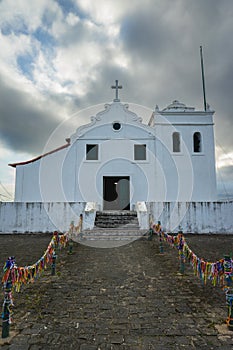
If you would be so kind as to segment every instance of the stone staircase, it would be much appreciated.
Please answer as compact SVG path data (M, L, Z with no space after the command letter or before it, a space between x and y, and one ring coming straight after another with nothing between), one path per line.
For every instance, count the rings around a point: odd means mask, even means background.
M106 228L116 228L129 227L139 229L139 226L137 217L137 213L134 211L104 211L102 212L96 211L95 227Z
M94 229L90 230L83 230L81 240L91 240L95 241L99 240L120 241L132 241L138 239L146 234L147 230L141 230L139 226L137 215L136 211L127 211L97 211L96 214Z

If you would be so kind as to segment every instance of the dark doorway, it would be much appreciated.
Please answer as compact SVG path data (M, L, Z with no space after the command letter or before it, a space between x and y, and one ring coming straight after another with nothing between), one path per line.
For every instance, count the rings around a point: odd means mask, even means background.
M129 189L130 180L129 176L115 177L105 177L104 175L103 180L103 203L104 201L103 209L106 210L130 210L130 187Z

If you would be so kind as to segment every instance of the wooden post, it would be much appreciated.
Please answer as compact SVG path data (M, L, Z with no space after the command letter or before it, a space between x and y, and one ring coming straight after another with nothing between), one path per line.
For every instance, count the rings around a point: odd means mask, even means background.
M184 247L184 243L183 232L181 229L178 233L178 243L179 241L178 246L179 253L180 265L180 274L182 274L183 276L185 269L185 262Z
M14 268L15 262L15 258L13 257L9 257L4 267L4 272L8 274L6 279L3 284L4 294L3 310L2 315L2 338L6 338L9 337L10 328L11 320L11 315L10 317L11 312L10 307L13 306L12 293L12 284L11 269Z
M73 254L73 242L70 238L68 243L69 247L69 252L67 253L72 254Z
M56 251L53 251L52 257L51 274L53 277L56 273L56 257L57 259Z
M10 325L11 322L10 317L10 306L12 305L12 301L11 294L12 284L11 280L9 280L5 283L4 290L4 296L3 309L2 320L3 318L2 325L2 338L6 338L9 337Z
M233 330L233 268L232 259L230 258L231 257L227 255L225 256L224 257L224 270L225 284L226 300L228 307L228 316L226 322L230 330Z
M68 254L72 254L73 246L73 242L72 240L74 233L75 230L74 221L71 221L70 227L68 233L68 245L69 249Z
M80 214L79 227L79 233L81 240L83 237L82 229L83 223L83 214Z
M153 226L156 233L157 233L159 241L159 250L160 254L163 254L164 252L163 241L162 230L161 223L159 220L157 224Z
M153 230L151 227L149 230L148 242L149 241L153 240L152 239L153 234Z
M160 229L159 236L159 248L160 254L163 254L164 252L163 242L162 233Z

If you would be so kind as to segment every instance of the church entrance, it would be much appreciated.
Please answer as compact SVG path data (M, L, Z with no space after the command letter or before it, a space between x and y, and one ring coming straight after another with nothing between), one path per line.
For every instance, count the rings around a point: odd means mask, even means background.
M130 177L128 176L115 177L111 176L104 176L103 179L103 209L106 210L130 210Z

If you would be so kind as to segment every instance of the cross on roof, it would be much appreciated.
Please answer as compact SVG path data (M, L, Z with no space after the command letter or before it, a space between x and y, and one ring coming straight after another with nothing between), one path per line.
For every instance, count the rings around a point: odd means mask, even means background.
M119 102L120 100L118 97L118 89L122 89L122 86L120 85L118 85L118 80L115 80L115 82L116 84L110 87L113 89L116 89L116 95L114 101L115 102Z

